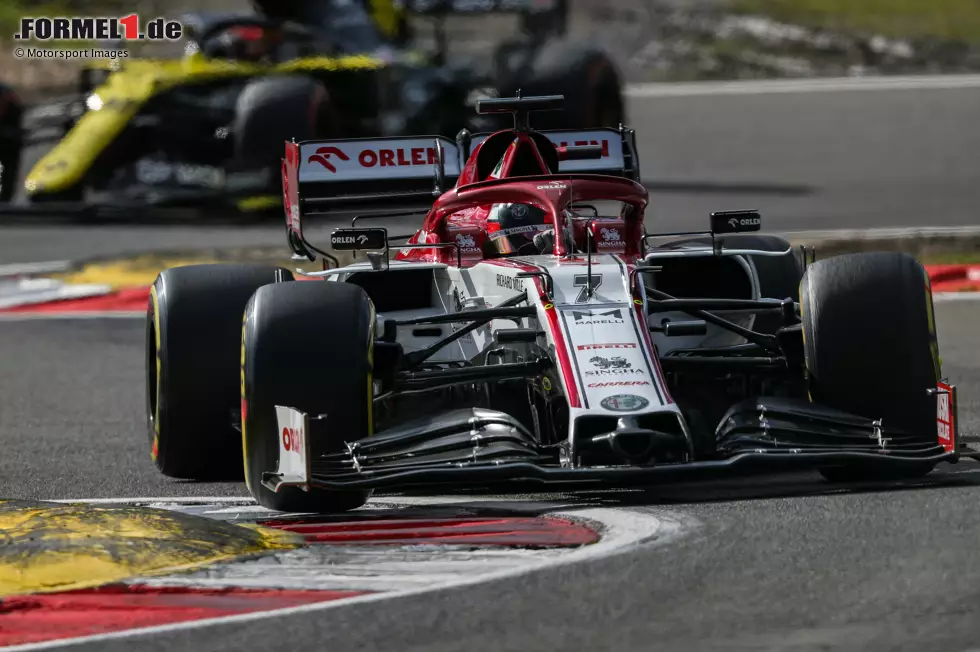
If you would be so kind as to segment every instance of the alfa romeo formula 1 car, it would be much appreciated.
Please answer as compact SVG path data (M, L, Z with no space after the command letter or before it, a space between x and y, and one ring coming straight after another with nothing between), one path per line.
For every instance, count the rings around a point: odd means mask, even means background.
M370 0L289 2L268 0L258 15L184 16L189 38L183 58L106 60L84 71L79 96L40 112L30 126L32 141L49 132L58 142L26 175L25 192L38 211L94 208L132 210L149 205L205 209L279 210L279 151L283 140L434 133L451 136L464 124L477 131L497 129L500 124L474 122L473 98L517 91L575 94L565 128L614 127L624 120L620 75L610 58L591 44L569 40L545 25L562 23L568 4L560 0L483 3L415 1L409 6L438 22L461 13L514 13L524 17L526 36L505 41L485 60L464 60L439 40L434 51L407 49L405 17L391 0ZM389 18L372 16L378 7L388 7Z
M364 261L294 277L287 269L240 265L191 266L164 270L151 289L147 340L149 433L155 465L167 476L200 479L239 478L241 465L251 494L264 506L285 511L341 511L361 506L374 489L451 486L495 487L540 482L568 489L636 485L748 472L817 468L829 480L918 477L974 451L958 438L954 387L942 379L929 280L917 260L900 253L866 253L815 260L811 249L795 250L782 238L755 234L762 222L756 211L715 212L705 233L644 234L648 195L640 179L634 132L626 128L581 132L539 132L528 127L528 111L556 108L562 97L484 100L480 112L515 112L515 128L478 138L463 132L455 142L438 137L288 142L282 164L289 246L298 256L334 256L304 238L302 226L308 215L429 197L423 227L404 245L395 245L363 215L330 236L333 251L364 251Z

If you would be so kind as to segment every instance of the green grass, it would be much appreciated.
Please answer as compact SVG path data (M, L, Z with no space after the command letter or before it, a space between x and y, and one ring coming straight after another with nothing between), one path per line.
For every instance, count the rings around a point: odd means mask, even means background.
M742 13L765 14L782 21L813 27L824 27L842 31L883 34L890 37L909 38L934 37L980 43L980 0L732 0L733 9Z

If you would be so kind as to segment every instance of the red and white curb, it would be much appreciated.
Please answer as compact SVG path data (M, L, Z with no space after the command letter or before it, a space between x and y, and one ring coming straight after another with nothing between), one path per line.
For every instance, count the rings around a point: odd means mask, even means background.
M698 524L673 512L645 509L585 507L569 503L463 497L377 498L365 508L341 517L289 516L263 509L248 500L237 498L156 498L59 501L138 505L180 511L232 522L257 522L306 534L308 546L237 563L220 563L199 571L152 578L136 578L101 589L9 598L0 605L0 651L52 649L70 645L257 620L424 594L429 592L514 577L555 566L587 562L626 552L637 547L672 543Z

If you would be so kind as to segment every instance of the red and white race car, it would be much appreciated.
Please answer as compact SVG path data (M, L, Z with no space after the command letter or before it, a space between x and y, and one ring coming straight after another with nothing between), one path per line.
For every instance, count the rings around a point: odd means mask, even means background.
M376 487L463 485L525 488L529 482L553 483L566 489L645 484L722 474L816 468L830 480L913 477L930 472L937 463L975 454L957 435L955 388L942 380L928 278L917 260L898 253L868 253L817 260L778 237L757 235L762 223L757 211L714 212L705 232L647 235L644 229L649 194L641 183L632 129L540 133L528 126L530 111L560 108L561 96L486 100L481 112L514 112L516 127L483 137L462 132L456 141L428 137L287 143L282 167L289 245L297 256L334 258L304 238L302 227L307 216L381 204L424 207L424 224L405 244L395 245L363 216L331 235L332 250L364 252L365 261L302 275L317 282L296 282L286 269L244 265L194 266L165 270L153 286L148 327L148 420L154 460L165 475L203 479L240 477L241 461L251 494L264 506L285 511L339 511L359 507Z

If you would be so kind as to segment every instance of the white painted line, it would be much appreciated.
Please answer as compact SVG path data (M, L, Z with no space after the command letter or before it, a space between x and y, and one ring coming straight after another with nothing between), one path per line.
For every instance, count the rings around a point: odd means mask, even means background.
M21 276L35 274L53 273L58 272L65 271L71 268L71 261L50 261L46 262L20 263L0 265L0 278Z
M933 294L933 300L940 303L945 302L978 301L980 301L980 292L941 292Z
M156 626L111 633L86 636L73 639L20 645L2 648L3 652L23 652L61 648L77 645L199 629L212 626L237 624L309 613L315 613L350 605L370 603L425 594L434 591L469 586L496 580L507 579L544 569L576 563L593 561L630 551L642 545L663 545L673 542L698 525L694 520L676 513L610 509L585 509L572 512L555 512L554 516L594 522L600 527L602 536L599 542L573 550L561 556L545 558L533 566L509 568L476 576L454 577L444 583L385 593L371 594L333 601L267 611Z
M951 237L980 236L980 226L956 226L954 227L909 227L887 228L823 230L781 232L783 236L791 239L802 240L808 239L817 240L888 239L922 237Z
M5 321L61 320L120 319L146 319L146 310L140 311L90 311L58 312L0 312L0 322Z
M112 290L111 286L98 284L67 284L51 279L40 279L28 278L12 282L0 282L0 309L4 310L67 300L102 297L109 294Z
M688 97L722 95L752 95L818 93L864 91L947 90L980 88L980 75L964 75L914 76L889 76L788 80L758 80L719 82L690 82L630 84L626 86L625 95L631 98Z

